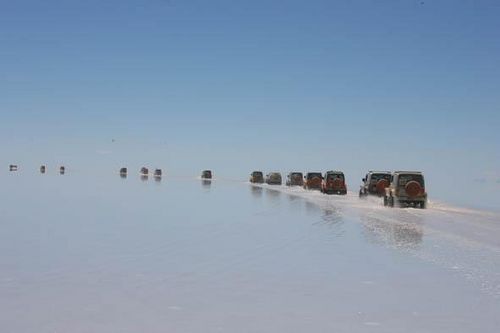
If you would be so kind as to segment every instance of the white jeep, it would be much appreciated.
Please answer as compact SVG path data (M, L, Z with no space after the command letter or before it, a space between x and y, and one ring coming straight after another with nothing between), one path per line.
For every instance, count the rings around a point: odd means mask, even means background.
M427 202L427 195L425 188L424 176L421 172L409 171L395 171L391 176L391 181L389 187L385 188L384 205L392 207L397 206L407 207L409 206L413 207L426 208Z

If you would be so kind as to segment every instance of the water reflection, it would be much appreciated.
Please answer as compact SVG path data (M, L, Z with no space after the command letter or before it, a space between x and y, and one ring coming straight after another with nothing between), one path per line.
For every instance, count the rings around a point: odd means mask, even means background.
M320 213L322 211L320 207L317 205L313 203L306 200L305 203L305 210L308 215L316 215Z
M120 178L125 179L127 178L127 174L124 174L120 173Z
M287 196L290 203L293 204L294 204L301 201L303 199L301 198L300 197L296 195L288 194Z
M333 208L329 209L324 209L323 211L322 220L324 224L331 225L338 224L336 223L342 222L342 216L340 210L337 208Z
M149 177L147 176L149 175L141 175L140 177L141 181L147 181Z
M261 199L265 191L266 198L271 204L278 205L281 203L281 197L283 196L287 198L290 208L306 214L307 216L315 221L312 225L317 226L326 226L328 229L328 235L333 235L337 237L345 233L343 222L344 224L342 213L340 208L334 207L322 208L315 203L294 194L283 192L281 190L270 187L265 187L250 185L250 190L253 197Z
M265 190L266 196L272 204L279 204L281 200L281 191L275 189L267 188Z
M262 198L263 194L263 188L259 186L251 185L250 184L250 188L252 196L256 198Z
M320 220L312 225L324 227L329 232L325 235L329 241L334 238L342 237L345 233L344 223L343 218L341 212L338 208L333 207L326 209L321 209L322 214Z
M202 187L206 189L210 189L212 184L212 181L207 179L202 179L201 182Z
M303 212L304 208L303 206L304 202L304 200L300 197L294 194L287 194L286 196L288 200L288 205L289 209L294 211L297 212Z
M404 249L415 249L422 243L424 232L421 223L423 218L413 215L393 217L380 217L365 215L362 219L367 238L371 241L377 243L381 243Z

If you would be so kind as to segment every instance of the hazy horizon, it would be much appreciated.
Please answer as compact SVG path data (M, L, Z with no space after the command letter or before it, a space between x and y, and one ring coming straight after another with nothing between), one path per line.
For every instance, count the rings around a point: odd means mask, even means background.
M288 171L343 169L347 175L349 190L356 191L365 172L371 169L418 169L426 173L429 197L460 204L493 208L500 207L500 163L499 60L500 5L494 1L412 1L384 2L278 1L110 1L27 1L3 2L0 14L0 138L4 143L0 149L0 173L12 162L36 170L41 163L64 164L73 169L113 171L116 167L145 165L163 167L168 174L197 175L201 169L210 168L222 177L245 179L253 169Z

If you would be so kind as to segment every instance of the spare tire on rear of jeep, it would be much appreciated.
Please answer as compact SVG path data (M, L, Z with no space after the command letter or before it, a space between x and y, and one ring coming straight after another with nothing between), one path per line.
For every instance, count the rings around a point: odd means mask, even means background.
M422 188L420 184L416 181L410 181L405 185L405 189L406 193L409 197L415 197L421 192Z
M389 185L389 181L385 179L381 179L377 182L376 187L376 191L380 196L384 194L385 192L385 187L386 189Z
M333 182L333 186L336 190L337 189L341 187L343 183L341 179L337 178L338 179L334 179Z

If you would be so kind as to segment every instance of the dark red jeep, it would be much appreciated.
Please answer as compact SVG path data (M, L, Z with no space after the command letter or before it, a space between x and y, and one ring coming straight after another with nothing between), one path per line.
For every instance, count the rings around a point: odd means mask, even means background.
M321 191L326 194L338 194L343 195L347 194L347 189L343 172L339 171L327 171L324 176L322 182L321 187Z
M304 181L303 185L304 189L310 189L321 190L321 188L322 176L320 172L308 172L304 177Z

